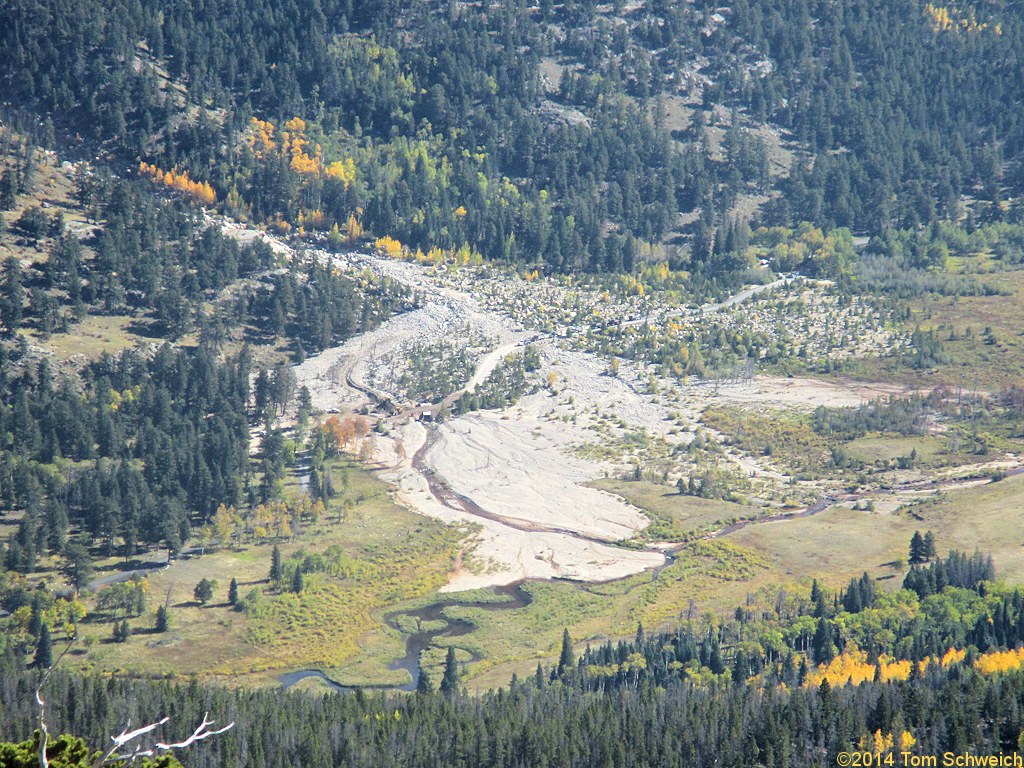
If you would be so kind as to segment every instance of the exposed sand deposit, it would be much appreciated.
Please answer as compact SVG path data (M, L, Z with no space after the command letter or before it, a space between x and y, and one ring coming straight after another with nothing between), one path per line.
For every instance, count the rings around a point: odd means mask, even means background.
M533 526L570 531L592 538L611 541L627 538L647 524L646 518L638 511L606 493L579 485L598 474L591 462L564 455L559 435L533 430L530 421L504 419L493 412L462 416L438 428L439 437L424 455L427 463L447 479L453 490L472 499L490 513L521 526Z
M560 578L605 582L664 564L662 553L622 548L614 543L629 538L649 523L642 513L619 498L581 485L604 472L599 464L571 457L564 450L583 433L543 423L537 417L554 399L547 393L534 394L507 411L467 414L435 426L410 419L407 408L390 369L412 343L427 344L434 341L468 334L491 340L491 349L481 349L464 389L476 390L510 352L515 351L523 335L512 320L480 310L471 297L451 290L432 288L422 267L358 255L360 264L428 293L421 309L392 318L377 329L307 360L296 368L297 380L309 388L315 408L325 412L355 408L371 401L365 390L395 398L405 412L387 420L387 434L373 436L373 459L388 468L384 476L396 484L399 498L415 510L446 521L474 526L463 565L452 573L449 591L512 583L522 578ZM619 405L632 398L632 410L643 405L624 382L597 379L598 387L586 386L608 365L583 354L558 352L560 382L571 382L581 396L588 391L602 402L613 389ZM438 498L425 476L451 490L451 497ZM429 431L437 435L423 451ZM658 417L653 412L646 419L654 423ZM546 358L556 351L546 345ZM451 498L464 497L468 505Z
M587 486L588 481L630 472L652 451L685 452L707 403L728 402L743 406L812 409L820 405L843 406L905 392L896 386L795 378L758 377L737 383L656 382L650 367L621 359L614 371L608 359L573 348L572 338L581 329L566 329L563 339L525 329L523 319L506 307L483 308L474 297L473 285L453 287L443 270L359 252L336 255L314 251L315 256L349 272L366 270L403 284L418 295L420 308L388 319L381 326L296 366L297 381L309 387L314 407L324 413L367 407L379 429L366 439L371 457L395 488L397 498L419 513L466 527L468 538L446 589L453 591L507 584L525 578L606 581L662 566L666 558L657 546L644 549L621 546L649 524L647 516L621 498ZM507 356L528 346L535 350L541 366L529 378L534 389L508 408L450 415L438 424L433 417L463 392L480 392ZM787 478L756 459L731 451L722 455L743 475L778 484ZM786 280L747 289L717 305L708 305L700 314L723 311ZM439 373L444 389L427 405L410 385ZM256 234L236 226L233 235L252 238ZM278 252L288 246L268 237Z
M835 381L804 378L787 378L758 376L747 382L710 384L690 388L688 392L702 399L712 399L743 405L769 405L782 408L795 408L811 410L820 406L833 407L854 407L874 399L892 396L905 396L911 392L900 386L889 384L847 380Z
M417 511L448 522L473 525L465 564L452 573L446 592L510 583L525 578L562 578L590 581L603 581L626 576L663 564L661 553L623 549L594 539L612 540L627 537L647 522L636 510L609 495L573 484L558 465L561 455L539 450L530 457L514 439L501 447L490 439L501 434L481 428L479 417L464 416L445 426L441 440L423 452L428 472L435 468L455 493L468 497L487 514L472 513L456 501L446 503L432 490L424 471L415 466L414 458L427 441L427 427L413 420L397 428L392 439L379 439L381 451L377 458L393 466L383 475L397 484L398 498ZM531 476L532 500L514 498L524 488L505 486L490 494L485 487L492 473L479 471L473 460L482 457L503 476ZM480 440L469 451L460 439L475 426ZM598 509L582 506L598 498L604 503ZM400 440L403 456L393 451ZM540 497L542 505L535 507L530 502Z

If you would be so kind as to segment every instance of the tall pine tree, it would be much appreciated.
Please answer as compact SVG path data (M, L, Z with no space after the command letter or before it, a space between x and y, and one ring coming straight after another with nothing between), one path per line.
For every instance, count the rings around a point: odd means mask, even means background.
M460 676L454 647L450 646L447 652L442 680L440 686L440 692L447 696L451 696L458 692L460 680Z

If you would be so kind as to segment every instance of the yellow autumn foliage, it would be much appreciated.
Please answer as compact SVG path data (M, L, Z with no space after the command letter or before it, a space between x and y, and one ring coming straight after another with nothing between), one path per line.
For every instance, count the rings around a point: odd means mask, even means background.
M349 242L353 242L362 237L364 231L362 226L355 213L350 214L346 224L346 233Z
M356 169L354 161L351 157L333 162L327 166L324 173L326 177L340 181L346 189L354 182L356 176Z
M455 263L460 266L465 266L471 263L473 259L473 252L468 244L464 243L460 248L453 252L452 255Z
M292 170L300 174L315 175L319 173L321 167L317 158L311 157L299 151L292 154L290 162L290 166Z
M398 257L402 254L403 248L402 244L396 239L386 235L378 238L374 242L374 247L380 254L394 258Z
M805 684L816 686L827 680L833 686L849 684L857 685L865 681L874 680L877 673L882 681L905 680L910 676L911 662L907 660L895 660L887 655L880 656L877 665L868 662L867 653L859 648L854 647L834 658L828 665L822 665L807 675Z
M894 745L894 738L891 733L883 734L880 729L874 733L872 740L872 745L874 754L882 754L891 750Z
M977 670L982 674L988 675L1015 670L1019 669L1024 663L1024 647L1012 650L1000 651L991 651L979 656L974 665Z
M356 177L355 161L351 157L324 164L322 147L317 143L311 147L306 134L307 124L300 118L295 117L285 122L282 131L278 131L272 122L252 118L246 141L250 149L257 158L264 159L277 155L288 159L289 167L298 174L306 176L320 176L341 181L346 188L352 184Z
M325 215L321 210L317 209L312 211L300 211L296 220L296 224L301 228L312 230L324 230L328 228L328 223Z
M374 248L380 255L396 258L409 260L422 264L429 264L436 267L446 264L455 266L480 265L483 261L482 255L465 243L458 248L445 250L434 246L425 253L419 248L413 251L391 236L384 236L374 240ZM355 219L350 218L350 224L356 224L354 230L350 225L350 233L354 231L361 236L362 228ZM350 234L350 239L357 239Z
M183 192L202 205L213 205L216 201L216 195L211 185L205 182L199 182L191 179L187 171L179 172L176 168L165 171L154 165L140 162L139 167L140 174L148 177L155 182L175 190Z
M971 10L963 12L955 7L949 8L931 3L925 5L925 13L931 19L933 31L950 31L958 33L979 33L991 28L994 34L998 36L1002 34L1001 24L990 25L986 22L979 23Z
M904 752L909 750L917 743L915 737L907 730L901 731L898 736L892 733L885 733L878 729L872 734L866 734L857 741L857 749L862 752L868 752L874 755L884 755L894 752Z
M908 660L895 660L890 656L880 655L878 665L868 663L866 652L854 647L833 659L829 664L820 666L806 676L805 685L817 686L826 680L832 685L858 684L865 681L875 679L877 668L880 679L884 681L905 681L910 675L912 662ZM974 662L975 669L980 673L986 675L1017 670L1024 666L1024 647L1015 649L991 651L981 655ZM946 668L963 662L966 657L966 649L949 648L941 657L930 657L917 663L922 673L930 663L937 663ZM911 734L905 734L909 739Z
M945 668L955 663L958 663L963 661L966 655L966 650L950 648L941 658L941 666Z

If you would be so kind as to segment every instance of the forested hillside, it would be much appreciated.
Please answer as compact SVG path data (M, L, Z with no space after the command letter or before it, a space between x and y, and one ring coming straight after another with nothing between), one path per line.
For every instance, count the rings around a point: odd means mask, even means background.
M267 498L282 469L266 473L254 484L249 454L250 429L296 397L295 384L280 364L273 374L253 361L253 350L279 341L286 352L298 360L369 328L409 302L402 289L341 276L313 259L280 270L269 246L259 239L244 246L204 223L187 202L157 199L144 182L115 180L107 174L81 174L74 196L90 218L85 235L66 226L61 209L51 213L34 204L24 208L14 225L38 257L35 261L8 260L3 271L0 355L0 509L23 511L15 538L3 548L4 567L24 573L34 572L39 556L64 553L70 531L80 533L80 543L103 546L108 556L118 552L127 558L162 542L177 551L188 538L192 527L207 522L219 505ZM97 359L81 367L55 363L25 342L24 330L45 341L54 333L74 335L78 326L92 317L133 316L133 327L150 345ZM266 440L262 468L277 466L279 442ZM14 163L4 178L23 177L29 195L33 171ZM185 349L162 343L192 337Z
M1020 117L1021 9L1011 2L949 8L915 2L823 4L796 2L728 6L648 3L635 7L591 3L472 5L365 3L210 4L137 2L111 9L80 1L69 12L59 4L18 0L2 9L3 82L18 106L50 116L35 132L50 144L64 138L112 150L127 165L143 161L211 185L212 198L231 212L293 228L375 232L424 249L470 247L490 257L545 264L554 270L630 270L638 242L665 243L683 228L697 269L718 272L733 269L714 233L731 225L737 195L768 195L758 218L767 223L814 222L873 234L965 213L996 219L1008 215L1004 201L1019 194L1024 137ZM782 176L771 173L764 124L793 144L795 157Z

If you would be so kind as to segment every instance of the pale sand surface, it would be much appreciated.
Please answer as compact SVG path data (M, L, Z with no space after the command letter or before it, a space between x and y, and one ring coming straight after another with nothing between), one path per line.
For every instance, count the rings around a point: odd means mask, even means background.
M593 538L612 540L627 538L646 525L648 520L639 512L612 495L579 484L595 478L594 463L563 454L560 430L554 427L534 433L530 420L503 419L495 413L487 412L462 417L439 427L440 437L425 455L427 462L445 477L455 491L471 498L490 513L509 519L575 531Z
M713 401L748 406L799 407L857 405L872 398L905 392L895 386L794 378L757 377L743 384L689 385L661 381L661 390L678 392L678 397L648 392L649 370L623 360L618 376L609 376L609 362L589 353L562 348L557 340L540 340L535 346L541 357L541 379L555 372L555 384L521 398L511 409L464 414L437 425L426 425L403 416L382 419L383 433L368 437L383 477L394 484L396 499L425 515L468 527L463 553L446 589L453 591L505 584L526 578L602 581L629 576L664 564L664 556L658 551L621 548L613 543L631 537L649 523L643 513L620 498L585 486L585 482L622 469L621 465L580 457L572 448L637 429L676 445L688 442L702 408ZM324 412L351 410L369 402L367 395L349 386L347 380L403 401L386 374L411 343L428 344L444 338L457 343L467 334L487 342L478 350L466 388L476 389L528 335L517 319L483 309L469 293L438 285L430 268L361 253L336 255L316 254L344 269L366 269L408 285L422 296L421 308L388 320L378 328L309 359L295 368L298 381L310 389L314 407ZM290 252L286 244L238 225L227 230L241 239L264 236L278 252ZM428 475L468 501L468 506L445 494L446 504L430 490ZM413 459L432 431L435 435L415 466ZM740 465L751 472L765 469L752 461Z
M663 564L665 558L659 553L623 549L598 542L547 530L521 530L531 521L530 505L504 499L509 506L496 509L493 503L468 494L489 512L506 513L517 519L512 526L446 506L433 496L424 476L412 467L412 457L427 438L426 428L418 422L410 422L395 430L407 456L401 458L393 450L395 439L378 438L381 448L377 459L394 464L383 476L397 485L397 497L413 509L446 522L470 524L478 528L472 535L470 565L454 571L444 591L456 591L510 583L525 578L562 578L590 581L603 581L627 576ZM574 531L590 530L602 536L633 532L624 520L639 526L646 523L636 510L610 496L591 489L570 485L557 491L569 508L579 509L580 498L591 499L594 494L610 502L603 511L610 518L599 525L586 513L560 513L549 517L533 514L532 520L546 527L560 527ZM444 478L458 491L460 484L470 485L475 474L457 461L448 461L456 470ZM559 481L545 472L539 472L533 487L550 487ZM528 467L536 467L535 459L525 462ZM514 471L524 471L524 465L516 465ZM460 421L472 421L464 416Z
M860 405L871 400L893 396L906 396L914 391L895 384L843 380L839 381L799 378L757 376L748 382L711 384L688 388L687 394L692 394L699 399L713 399L735 404L766 405L777 407L814 409L820 406L833 407L850 407Z

